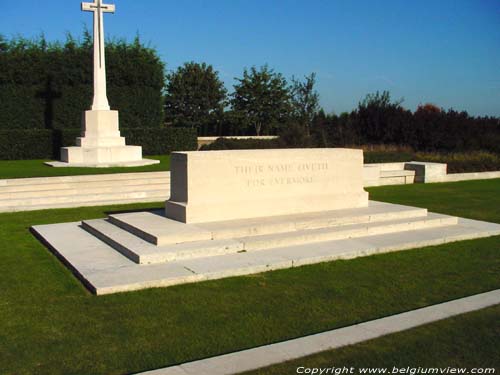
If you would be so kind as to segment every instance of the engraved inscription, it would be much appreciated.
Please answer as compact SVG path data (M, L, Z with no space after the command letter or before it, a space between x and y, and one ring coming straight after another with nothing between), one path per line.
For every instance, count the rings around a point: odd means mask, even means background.
M247 165L238 165L234 167L235 174L244 178L246 187L258 187L282 185L305 184L313 183L316 177L322 175L318 173L329 169L328 162L312 162L310 163L283 163L269 164Z

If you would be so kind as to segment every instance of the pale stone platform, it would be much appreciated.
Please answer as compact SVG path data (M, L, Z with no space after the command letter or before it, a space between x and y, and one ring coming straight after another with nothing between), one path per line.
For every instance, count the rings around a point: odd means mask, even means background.
M82 222L36 226L31 229L77 276L93 293L104 294L186 283L261 272L339 259L347 259L379 253L394 251L500 234L500 225L431 213L424 209L371 201L368 207L250 219L192 224L179 223L165 217L162 211L116 214L110 215L108 219L90 220Z
M312 355L321 352L359 343L424 325L459 315L479 310L500 304L500 289L492 291L458 299L358 324L329 331L241 351L195 361L179 365L146 372L136 375L194 375L198 374L221 375L229 375L241 373L258 369Z

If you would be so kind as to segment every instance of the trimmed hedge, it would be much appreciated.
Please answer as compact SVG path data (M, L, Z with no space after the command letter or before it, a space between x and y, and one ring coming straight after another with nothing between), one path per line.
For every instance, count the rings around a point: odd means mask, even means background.
M186 128L166 128L150 129L123 129L121 132L122 136L126 137L127 144L136 145L142 145L144 155L159 155L168 154L173 151L190 151L197 150L198 146L197 139L197 133L196 129Z
M86 33L82 42L75 41L70 36L64 45L56 43L49 44L41 37L37 40L31 41L20 38L4 41L0 50L0 129L30 129L34 128L57 129L72 129L80 127L82 111L90 109L93 87L92 64L92 44L90 36ZM163 122L163 109L164 65L154 50L143 45L137 39L132 44L121 41L108 41L106 47L106 56L108 97L111 108L120 110L120 124L125 128L159 127Z
M21 130L0 130L0 159L3 160L40 159L48 159L52 157L53 153L54 137L52 131L43 129Z
M275 139L244 139L222 138L222 137L217 139L213 142L209 144L203 145L200 150L202 151L219 150L230 150L253 149L269 149L286 148L286 145L281 142L279 138Z
M0 129L0 160L58 159L60 155L60 148L62 147L75 145L76 137L80 136L80 129L51 130L43 129L24 129L4 130ZM188 151L197 149L197 134L195 129L181 128L158 128L136 129L130 128L128 129L121 129L122 136L126 137L127 144L143 146L143 155L161 155L168 154L173 151Z

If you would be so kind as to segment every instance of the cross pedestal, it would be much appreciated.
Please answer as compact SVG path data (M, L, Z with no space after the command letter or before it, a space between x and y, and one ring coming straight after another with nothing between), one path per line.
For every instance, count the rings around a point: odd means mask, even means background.
M95 0L95 3L82 3L82 10L92 12L94 16L93 40L94 54L94 72L93 76L94 84L94 95L91 109L84 112L82 122L82 132L81 137L77 138L75 147L67 147L61 148L61 161L45 163L55 167L101 167L124 166L140 166L160 163L156 160L142 159L142 146L126 146L125 138L120 136L118 111L111 110L107 98L104 33L103 22L103 13L114 13L116 7L111 4L102 4L102 0Z
M83 125L82 137L77 138L75 147L65 147L61 149L61 162L71 166L107 167L110 166L134 166L154 164L159 161L142 159L142 146L127 146L125 142L125 138L120 136L119 125L119 116L118 111L108 110L89 110L84 113L82 121ZM58 163L56 166L65 166Z

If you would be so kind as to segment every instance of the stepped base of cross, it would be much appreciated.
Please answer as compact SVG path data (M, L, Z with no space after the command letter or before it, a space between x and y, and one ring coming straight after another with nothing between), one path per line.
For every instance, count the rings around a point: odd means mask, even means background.
M77 138L75 147L65 147L61 148L61 161L47 162L47 165L55 167L127 167L151 165L159 163L158 160L142 159L142 147L126 145L124 137L121 137L119 129L119 116L118 111L106 110L91 110L85 112L83 118L83 130L82 137Z

